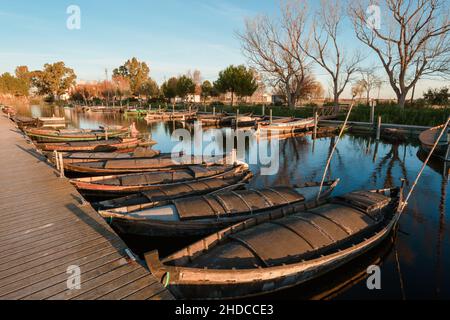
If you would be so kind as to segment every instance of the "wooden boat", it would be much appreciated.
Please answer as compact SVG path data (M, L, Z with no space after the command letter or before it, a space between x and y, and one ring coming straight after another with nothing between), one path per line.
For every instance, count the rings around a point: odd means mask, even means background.
M129 129L124 127L116 128L117 127L109 128L105 127L104 129L98 130L72 129L64 129L54 130L35 128L30 128L25 130L26 134L33 139L38 140L44 142L53 142L84 141L88 141L103 140L107 138L112 138L125 136L129 134Z
M153 158L140 158L102 160L80 163L69 163L65 166L65 170L70 172L93 175L121 174L158 171L162 169L173 169L187 167L193 164L199 164L208 165L220 163L232 163L231 157L227 156L217 157L208 157L182 156L175 154L166 154L165 156Z
M198 165L193 165L186 168L161 170L156 172L149 172L132 174L104 176L73 179L70 181L83 195L93 197L108 199L108 198L121 197L130 194L167 187L171 185L183 182L192 182L199 179L207 178L218 177L235 172L240 172L244 170L248 170L248 165L240 162L233 165L214 165L210 166Z
M15 122L19 129L23 130L24 128L29 127L35 127L37 124L37 120L38 119L24 116L15 116L13 119L14 123Z
M161 112L148 113L145 119L149 121L158 120L189 120L195 117L197 112L195 111L189 111L184 110L184 111L163 112Z
M237 126L240 127L250 127L255 126L258 121L260 118L252 116L252 113L246 113L248 114L243 114L238 116L237 119ZM225 126L236 126L236 115L231 115L229 116L224 117L220 120L219 124Z
M315 126L315 122L314 118L309 118L307 119L298 120L294 120L287 122L278 122L266 124L259 124L257 132L258 134L262 131L266 131L267 133L274 134L283 134L295 132L307 131Z
M222 118L223 118L229 115L226 114L218 113L214 114L197 114L197 121L201 122L202 124L202 126L216 126L220 124Z
M73 152L63 153L63 161L64 165L70 164L90 162L95 162L101 160L131 159L139 159L152 158L162 156L168 156L166 155L161 155L160 151L141 147L139 147L134 150L135 151L122 153L120 152ZM54 152L46 152L45 150L44 155L55 164Z
M212 194L159 202L153 202L100 211L98 212L120 231L125 234L159 237L180 237L203 236L216 232L226 227L251 218L261 217L273 214L274 211L306 201L311 201L317 198L320 183L312 183L294 187L276 187L261 189L223 191ZM334 181L327 183L321 198L328 197L339 181Z
M49 127L54 128L59 128L64 127L66 126L66 122L65 117L38 117L37 124L38 127L47 128Z
M149 141L144 139L132 138L114 138L109 140L87 141L76 142L54 143L39 143L35 146L44 151L72 152L107 152L118 151L120 150L124 152L133 150L138 147L143 147L156 144L154 141Z
M255 296L291 287L319 277L351 261L375 247L388 237L396 226L401 214L400 209L403 205L402 188L394 188L368 191L358 191L314 203L310 202L303 202L274 211L271 215L249 219L222 230L162 260L159 259L157 251L146 253L145 258L152 273L167 285L176 298L189 299L225 299Z
M200 179L193 181L175 183L165 186L160 186L159 188L138 193L123 197L95 203L94 205L97 209L106 210L116 208L126 207L146 206L158 205L162 202L182 198L206 194L220 190L233 190L240 187L243 187L246 182L251 179L252 173L244 167L241 171L232 171L216 177L209 177Z
M436 140L443 128L443 125L441 125L422 132L419 136L420 144L421 142L421 147L425 152L429 153L434 145ZM448 130L442 137L440 141L439 141L435 150L432 155L446 161L450 161L449 146L449 135Z

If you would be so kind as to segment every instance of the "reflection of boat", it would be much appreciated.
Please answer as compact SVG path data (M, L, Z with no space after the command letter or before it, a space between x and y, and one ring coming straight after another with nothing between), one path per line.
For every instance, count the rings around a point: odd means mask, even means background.
M430 152L441 132L444 126L442 125L424 131L419 135L419 139L421 144L422 149L426 152ZM447 161L450 161L450 156L448 151L449 147L449 143L448 130L443 135L441 139L438 143L434 152L432 155L438 157Z
M105 210L98 212L105 218L109 218L122 233L158 237L187 237L211 234L233 224L252 218L260 218L271 215L277 210L282 210L299 203L316 199L319 191L319 182L296 187L275 187L264 189L252 190L224 191L212 194L154 203L150 203ZM337 181L327 183L321 198L327 198L337 184Z
M447 176L450 172L450 167L447 167L448 163L442 159L435 157L434 158L430 158L430 159L427 164L430 168L436 172L441 175ZM425 162L426 159L428 155L424 150L419 149L417 153L417 157L418 157L420 161Z
M71 182L85 195L97 197L108 198L120 197L129 194L158 189L163 186L165 187L174 184L184 182L191 182L200 179L210 177L216 177L235 172L239 172L249 167L245 164L239 163L235 165L215 165L209 166L197 165L193 165L186 168L161 170L156 172L149 172L132 174L116 175L72 179Z
M25 129L25 133L30 137L37 140L44 142L52 142L75 141L88 141L103 140L107 138L121 137L122 136L128 135L129 131L128 128L124 128L122 127L118 128L112 127L114 128L104 128L101 130L70 129L51 130L47 129L33 128Z
M86 151L87 152L105 152L121 150L125 153L125 150L133 150L138 147L142 147L151 145L156 143L155 142L142 139L134 138L114 138L109 140L89 141L74 142L58 143L38 143L37 146L40 149L44 151L72 152Z
M319 277L335 269L348 263L383 242L396 226L401 214L402 200L402 188L352 192L341 196L314 203L300 203L285 210L281 210L261 219L249 219L222 230L160 261L156 251L145 254L146 261L152 273L168 285L169 289L177 298L196 299L213 299L247 297L263 294L291 287Z
M314 118L309 118L307 119L297 120L293 120L286 122L274 122L267 124L259 124L257 132L259 133L263 131L279 134L283 134L296 132L307 131L315 126L315 122Z

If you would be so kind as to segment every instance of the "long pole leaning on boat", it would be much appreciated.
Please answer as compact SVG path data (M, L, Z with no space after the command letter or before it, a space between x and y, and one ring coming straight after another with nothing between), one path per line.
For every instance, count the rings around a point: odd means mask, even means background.
M339 134L338 138L335 144L334 145L329 157L324 171L319 190L317 197L317 200L319 200L323 187L324 182L331 162L331 160L339 142L341 137L345 131L345 129L347 125L348 120L354 105L354 101L352 101L344 122Z
M436 148L439 142L446 131L448 126L450 122L450 117L448 117L448 118L442 129L433 146L429 153L420 170L409 192L405 198L402 205L399 210L400 213L404 210L408 203L409 199L411 196L423 172L430 159Z

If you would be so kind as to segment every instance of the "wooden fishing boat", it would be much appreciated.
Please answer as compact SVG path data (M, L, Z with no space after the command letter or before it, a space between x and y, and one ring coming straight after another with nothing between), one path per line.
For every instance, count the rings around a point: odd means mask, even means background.
M156 112L148 113L146 117L146 120L150 121L157 120L189 120L195 118L196 114L196 111L190 111L182 110L184 111L163 112Z
M15 122L19 129L23 130L24 128L29 127L35 127L37 124L37 120L38 119L24 116L15 116L13 119L14 123Z
M44 151L72 152L107 152L118 151L120 150L124 152L133 150L138 147L143 147L156 144L154 143L156 142L143 139L133 138L114 138L109 140L87 141L76 142L54 143L40 143L36 144L38 148Z
M352 192L315 203L303 202L278 210L272 214L249 219L222 230L162 260L159 259L157 250L146 254L145 259L152 273L167 285L176 298L189 299L225 299L255 296L291 287L319 277L351 261L375 247L388 237L396 226L401 214L401 209L404 204L402 197L402 188Z
M222 119L227 116L229 116L226 114L219 113L215 114L197 114L197 121L201 122L202 126L216 126L220 124L221 120Z
M63 153L63 161L64 165L69 164L81 163L90 162L95 162L101 160L131 159L141 159L159 157L166 157L171 155L165 154L161 155L160 151L142 147L137 147L134 151L130 152L69 152ZM54 163L56 162L54 158L55 152L50 152L44 151L43 153L48 159Z
M203 178L194 181L182 182L161 186L156 189L146 191L119 198L98 202L93 204L96 209L105 210L124 207L134 207L142 205L149 206L160 204L165 201L206 194L220 190L232 190L244 186L247 181L250 180L253 175L247 168L243 167L241 171L237 171L227 172L221 176Z
M274 214L277 210L284 210L288 207L302 202L315 200L318 195L320 183L309 183L301 186L291 187L275 187L263 189L255 189L231 191L220 191L212 194L159 202L153 202L100 211L98 212L120 231L125 234L159 237L180 237L203 236L216 232L226 227L248 219ZM321 198L328 197L339 181L333 181L325 184Z
M261 130L271 134L283 134L295 132L307 131L315 127L315 122L314 118L309 118L307 119L298 120L294 120L287 122L278 122L266 124L263 123L258 125L257 134L261 133Z
M443 125L441 125L422 132L419 136L420 144L421 142L421 147L425 152L429 153L433 147L439 135L443 128ZM449 146L449 135L448 130L444 134L441 139L438 143L433 153L433 156L437 157L446 161L450 161Z
M190 156L186 156L175 154L169 154L162 157L150 158L139 158L102 160L80 163L68 163L65 167L65 171L82 174L97 175L120 174L158 171L164 169L173 169L187 167L193 164L201 164L206 165L230 163L233 163L230 156L210 157Z
M58 128L65 127L66 125L66 121L65 117L38 117L37 124L38 127L46 128L50 127L51 128Z
M236 123L238 127L251 127L256 125L256 124L260 119L260 118L252 116L252 113L246 113L248 114L243 114L238 116L236 122L236 115L232 115L224 117L220 120L219 124L225 126L236 126Z
M54 130L35 128L30 128L25 130L26 134L33 139L44 142L57 142L80 141L88 141L103 140L107 138L112 138L125 136L129 134L129 129L124 127L116 128L117 127L110 128L106 127L100 130L72 129L64 129Z
M104 176L73 179L69 181L85 196L107 199L121 197L126 195L145 191L158 189L162 187L167 187L173 184L184 182L192 182L199 179L207 178L218 177L235 172L240 172L244 170L248 170L248 165L244 163L239 162L234 165L214 165L210 166L198 165L193 165L186 168L161 170L156 172L149 172L132 174Z

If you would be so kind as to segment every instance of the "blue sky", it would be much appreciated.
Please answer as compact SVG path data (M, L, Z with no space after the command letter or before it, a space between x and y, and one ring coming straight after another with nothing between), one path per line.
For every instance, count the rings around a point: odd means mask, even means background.
M75 69L79 80L101 80L105 78L105 67L110 71L134 56L149 63L152 77L160 83L169 77L183 73L189 70L199 69L202 73L203 78L214 80L220 70L229 65L246 63L245 57L241 54L239 42L234 33L243 27L243 19L262 13L274 14L277 10L278 1L272 0L134 0L127 1L108 0L52 0L27 1L23 0L0 0L0 72L13 72L17 65L28 65L30 69L39 69L47 62L63 61L69 66ZM66 10L69 5L78 5L81 10L81 30L70 30L65 27L68 16ZM343 37L347 43L355 43L352 29L348 28L344 32ZM321 69L316 69L320 81L327 87L328 81ZM382 94L392 96L391 91L387 87Z

